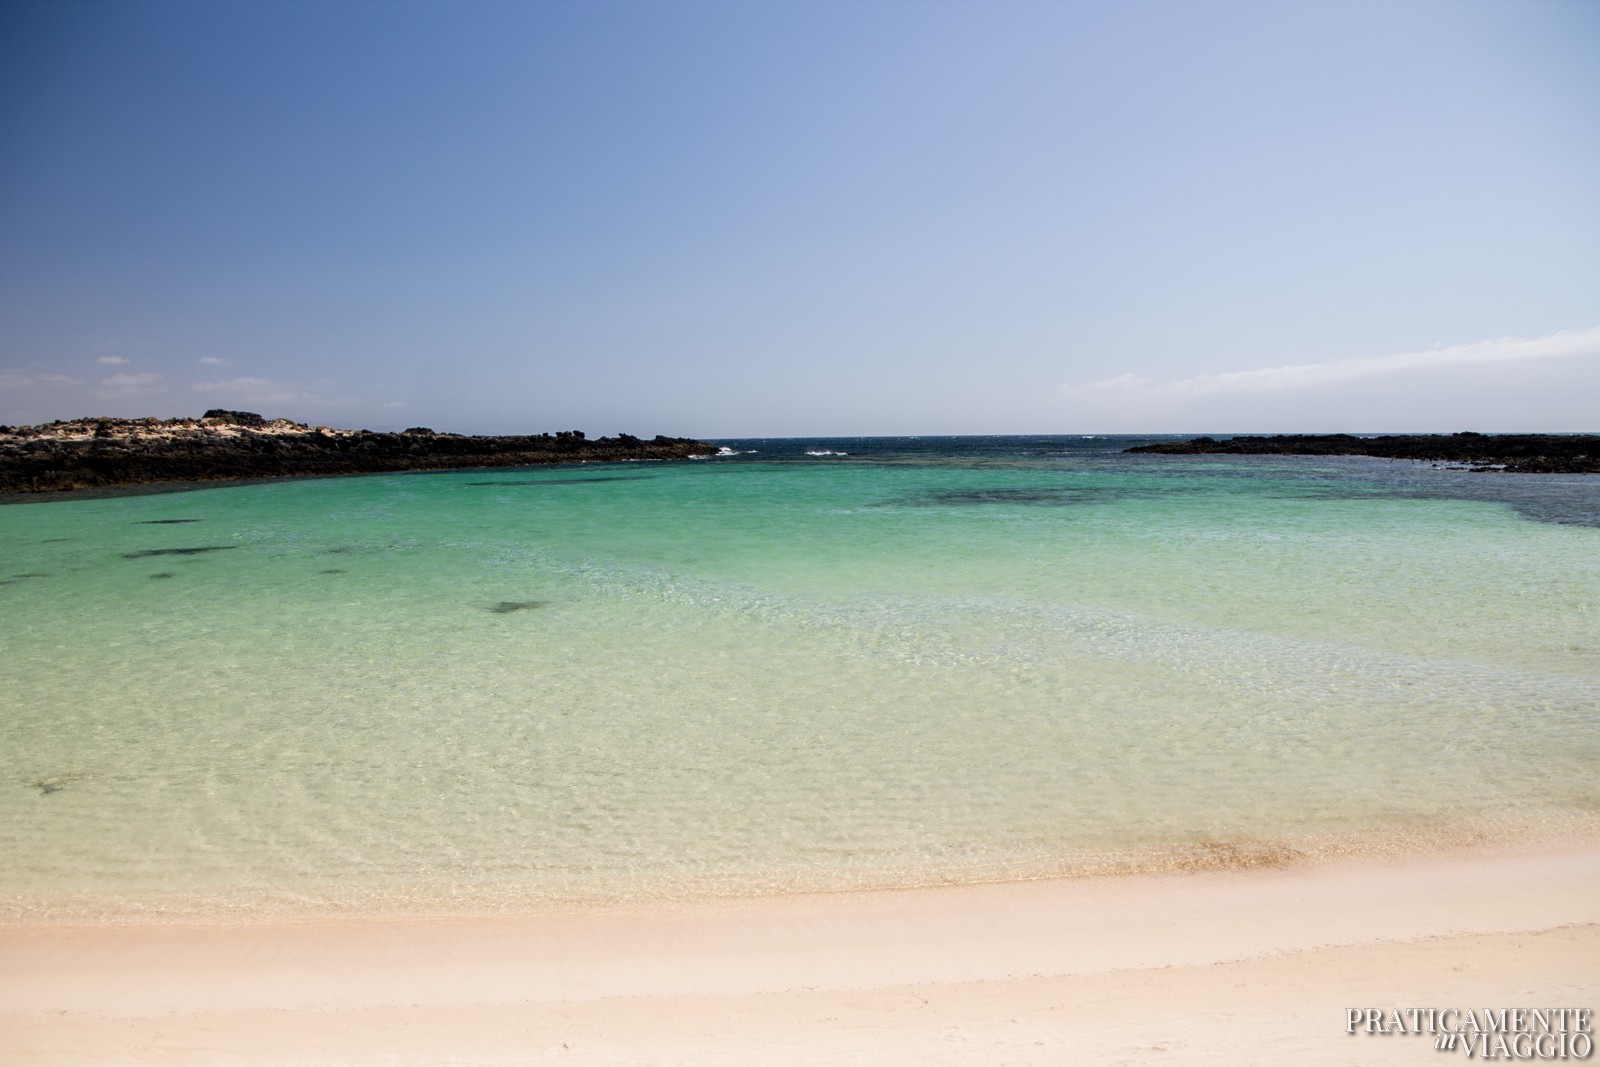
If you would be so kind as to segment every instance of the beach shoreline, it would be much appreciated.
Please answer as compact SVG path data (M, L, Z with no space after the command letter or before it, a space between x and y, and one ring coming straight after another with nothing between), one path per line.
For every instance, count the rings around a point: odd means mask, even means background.
M198 926L8 926L0 936L0 1062L37 1064L524 1063L547 1057L573 1063L948 1063L1186 1062L1418 1063L1435 1054L1431 1037L1346 1033L1345 1008L1594 1008L1600 981L1592 962L1600 945L1600 845L1579 842L1531 851L1505 849L1270 868L732 900L642 908L571 910L509 918Z
M718 447L693 439L658 436L648 440L625 434L591 440L581 431L519 435L460 435L417 426L399 433L336 429L281 419L268 420L256 413L213 409L200 418L142 419L85 418L21 427L0 425L0 494L59 499L65 494L129 495L128 489L154 485L148 492L180 491L200 483L244 484L282 478L567 465L581 463L679 460L716 455Z

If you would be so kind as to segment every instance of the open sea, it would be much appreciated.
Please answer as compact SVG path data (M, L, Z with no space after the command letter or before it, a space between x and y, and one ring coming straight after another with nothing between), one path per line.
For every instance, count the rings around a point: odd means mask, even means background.
M1258 864L1600 834L1600 476L1504 475L1382 459L1123 455L1122 447L1152 438L964 437L724 441L726 456L692 461L305 479L146 495L0 506L0 920L18 922L274 920L346 915L458 915L693 898Z

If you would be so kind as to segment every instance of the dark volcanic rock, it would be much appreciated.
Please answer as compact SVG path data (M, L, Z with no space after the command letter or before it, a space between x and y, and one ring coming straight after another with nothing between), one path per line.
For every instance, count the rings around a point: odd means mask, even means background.
M0 428L0 493L30 493L145 484L303 476L636 460L673 460L716 454L717 448L704 442L659 436L647 441L628 435L590 440L580 431L520 436L463 436L414 427L400 433L336 430L215 408L200 419L84 419L33 426Z
M204 413L201 421L227 425L233 425L259 428L267 425L267 420L259 414L251 412L235 411L224 409L210 409Z
M1165 442L1126 449L1131 453L1290 455L1355 455L1464 464L1476 471L1501 470L1517 473L1600 473L1600 435L1556 434L1484 434L1465 432L1447 435L1391 435L1360 437L1344 434L1314 435L1241 436L1219 440L1207 436L1181 442Z

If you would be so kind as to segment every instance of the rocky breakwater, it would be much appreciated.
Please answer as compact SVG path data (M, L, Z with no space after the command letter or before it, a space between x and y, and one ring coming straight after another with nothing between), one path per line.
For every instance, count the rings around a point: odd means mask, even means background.
M466 436L418 427L395 433L314 427L284 419L268 420L254 413L213 409L200 418L144 419L84 418L34 426L0 426L0 493L35 493L159 483L176 483L280 477L639 460L676 460L715 454L717 447L695 440L658 436L647 441L627 434L590 440L581 430L522 436Z
M1515 473L1600 473L1600 435L1560 434L1486 434L1464 432L1446 435L1388 435L1361 437L1343 434L1243 436L1221 439L1202 437L1180 442L1164 442L1130 448L1126 452L1170 454L1322 455L1356 455L1458 464L1476 471L1499 470Z

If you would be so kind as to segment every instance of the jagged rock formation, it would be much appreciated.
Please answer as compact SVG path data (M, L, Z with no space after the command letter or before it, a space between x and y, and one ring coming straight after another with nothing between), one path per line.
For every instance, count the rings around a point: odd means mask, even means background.
M460 468L522 466L559 463L681 459L717 453L716 446L693 440L659 436L647 441L627 434L590 440L580 431L522 436L466 436L413 427L398 434L314 427L284 419L268 420L255 413L213 409L200 418L142 419L87 418L19 428L0 425L0 493L30 493L143 484Z
M1556 434L1485 434L1464 432L1447 435L1389 435L1362 438L1344 434L1317 435L1242 436L1219 440L1206 436L1183 442L1165 442L1129 448L1127 453L1198 454L1356 455L1462 464L1476 470L1503 470L1516 473L1600 473L1600 435Z

